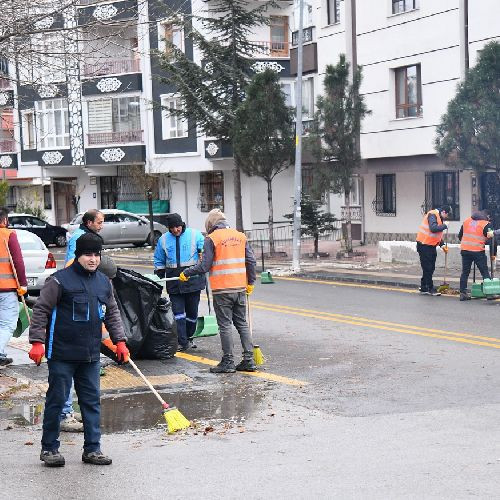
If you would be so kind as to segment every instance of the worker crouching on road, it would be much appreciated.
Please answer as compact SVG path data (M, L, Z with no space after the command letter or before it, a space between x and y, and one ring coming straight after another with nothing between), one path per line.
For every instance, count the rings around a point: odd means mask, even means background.
M41 460L50 467L64 466L65 461L59 450L60 414L71 387L73 378L84 425L84 441L82 461L96 465L109 465L113 461L100 451L100 352L102 323L104 322L117 348L118 361L128 361L129 353L125 343L125 336L110 280L98 270L102 245L102 239L94 234L84 234L76 242L75 260L72 265L56 272L46 283L34 308L29 334L29 340L32 346L29 356L38 366L46 352L49 373L43 424Z
M244 234L228 226L224 213L217 209L209 211L205 224L207 235L204 242L203 260L198 264L183 271L180 275L180 280L184 281L193 276L210 272L210 283L213 295L214 308L219 328L223 354L221 362L209 370L213 373L233 373L237 371L255 371L256 367L253 358L253 344L246 318L246 296L252 293L256 276L255 270L256 262L253 252ZM232 333L232 323L237 328L243 349L243 359L236 367L234 363L233 350L234 345Z
M485 252L485 245L488 239L493 237L493 228L490 222L490 217L488 211L484 211L474 212L471 217L467 218L464 222L459 232L458 237L461 242L462 272L460 279L460 301L470 300L471 297L467 289L467 282L473 262L478 267L483 279L489 279L490 275L488 268L487 258Z
M447 245L443 245L442 237L443 231L448 229L448 223L444 221L449 217L452 208L448 205L445 205L438 209L431 210L425 214L417 234L417 251L419 255L422 271L420 293L424 295L430 295L437 296L441 295L434 286L433 281L433 276L437 254L436 246L441 246L445 252L449 251Z
M204 238L200 231L191 228L187 228L180 215L173 213L168 216L168 225L169 231L162 235L157 244L154 255L154 273L161 278L178 277L183 270L198 263L202 254L204 243ZM196 347L191 341L196 329L201 290L206 287L205 275L198 275L187 282L177 281L166 281L166 289L171 301L177 328L179 351L184 351L191 347Z

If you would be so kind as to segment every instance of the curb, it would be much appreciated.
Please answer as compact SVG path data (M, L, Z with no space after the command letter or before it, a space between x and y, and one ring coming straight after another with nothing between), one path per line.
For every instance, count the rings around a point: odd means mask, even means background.
M371 278L356 277L341 275L331 275L308 273L298 273L293 275L302 278L308 278L327 281L337 281L349 283L349 282L362 284L390 286L403 288L414 289L418 286L418 284L410 283L406 283L399 281L381 280L383 279Z

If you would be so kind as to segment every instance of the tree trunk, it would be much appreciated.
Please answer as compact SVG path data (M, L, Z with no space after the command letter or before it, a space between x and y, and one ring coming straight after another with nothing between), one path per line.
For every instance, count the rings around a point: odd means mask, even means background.
M346 248L347 253L352 252L352 230L351 223L350 200L350 190L345 192L345 196L346 218L346 234L345 238Z
M270 254L273 255L275 251L274 237L273 228L273 210L272 187L272 180L267 180L267 187L268 209L268 218L269 240Z
M235 161L235 167L233 171L234 177L234 187L235 209L236 229L243 232L242 202L241 189L241 173L239 165Z
M315 233L314 236L314 257L319 258L319 233Z

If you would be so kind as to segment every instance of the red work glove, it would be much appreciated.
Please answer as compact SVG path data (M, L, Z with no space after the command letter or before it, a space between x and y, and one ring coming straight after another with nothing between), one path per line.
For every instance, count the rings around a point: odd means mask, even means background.
M125 342L121 341L116 344L116 355L119 362L128 362L130 354Z
M35 362L37 366L39 366L44 356L45 352L44 344L40 342L34 342L29 353L29 358Z

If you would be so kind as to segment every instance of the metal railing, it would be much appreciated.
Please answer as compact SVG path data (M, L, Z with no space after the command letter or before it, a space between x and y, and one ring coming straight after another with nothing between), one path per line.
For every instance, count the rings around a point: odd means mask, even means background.
M105 132L91 133L87 134L88 142L89 145L118 144L127 143L139 143L143 141L143 130L136 130L134 131L110 132Z
M8 139L6 140L0 140L0 153L9 153L16 152L16 142L17 141Z
M303 43L308 43L313 41L314 39L314 26L309 26L311 27L304 28L303 31ZM292 33L292 46L297 46L298 44L298 30Z
M255 46L257 52L260 54L271 57L289 57L289 49L290 45L289 42L281 41L254 41L250 42Z
M140 72L140 60L136 58L129 58L125 59L103 59L97 62L87 63L84 64L83 73L83 77L93 77L107 75L118 74L135 73Z

